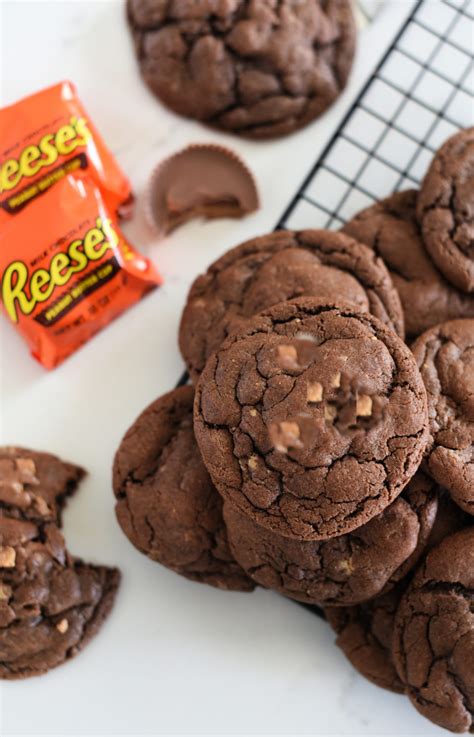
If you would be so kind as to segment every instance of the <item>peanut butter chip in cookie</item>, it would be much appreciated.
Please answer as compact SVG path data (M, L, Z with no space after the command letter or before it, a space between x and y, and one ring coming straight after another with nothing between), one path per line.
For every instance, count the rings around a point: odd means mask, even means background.
M6 546L0 546L0 567L5 568L12 568L15 566L16 556L16 552L14 548L8 545Z
M307 394L308 402L313 402L317 403L322 401L323 397L323 385L319 382L313 382L308 384L307 390Z
M283 453L287 453L290 448L302 448L302 443L300 439L300 430L299 425L295 422L283 421L275 425L270 426L270 436L272 439L276 451Z

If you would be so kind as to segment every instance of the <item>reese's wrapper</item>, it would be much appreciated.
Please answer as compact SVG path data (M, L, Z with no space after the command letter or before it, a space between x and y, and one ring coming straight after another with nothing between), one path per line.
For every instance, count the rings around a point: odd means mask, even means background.
M39 197L43 195L69 174L94 181L101 189L105 203L114 213L130 203L131 195L130 183L123 173L77 97L75 87L69 82L62 82L23 99L16 103L0 110L0 224L9 215L18 213Z
M0 111L0 273L2 306L7 316L26 339L34 356L48 369L56 366L93 335L160 282L160 277L149 260L138 254L125 238L118 225L118 215L131 198L129 183L87 118L70 84L63 83Z

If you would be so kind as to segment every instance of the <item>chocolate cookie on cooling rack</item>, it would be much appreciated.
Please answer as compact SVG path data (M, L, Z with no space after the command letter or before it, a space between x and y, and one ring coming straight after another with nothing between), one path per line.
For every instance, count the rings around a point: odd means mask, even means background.
M469 293L474 292L474 127L461 131L447 140L435 156L422 184L417 205L418 218L421 225L425 244L432 258L446 278L460 289Z
M417 193L414 189L394 194L357 214L351 221L344 226L343 231L375 250L386 264L401 300L404 312L406 333L409 338L414 338L438 323L457 318L474 316L474 297L459 290L445 278L440 270L435 266L426 250L416 216Z

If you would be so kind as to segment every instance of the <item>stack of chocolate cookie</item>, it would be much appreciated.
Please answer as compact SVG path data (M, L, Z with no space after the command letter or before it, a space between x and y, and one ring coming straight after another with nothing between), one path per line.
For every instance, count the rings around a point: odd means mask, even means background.
M309 605L323 607L342 648L357 669L378 685L408 694L420 711L437 723L458 731L474 726L474 528L471 521L474 510L474 303L468 277L473 258L474 146L472 130L463 132L439 151L420 192L400 193L357 216L340 234L320 230L273 233L240 245L215 262L192 286L181 321L179 343L194 386L182 386L154 402L127 432L114 461L114 482L117 516L125 533L139 550L186 577L232 590L251 590L256 583ZM446 151L458 151L459 168L446 164ZM453 282L455 256L464 278ZM405 323L409 338L418 337L411 350L405 342ZM452 268L439 270L444 257Z

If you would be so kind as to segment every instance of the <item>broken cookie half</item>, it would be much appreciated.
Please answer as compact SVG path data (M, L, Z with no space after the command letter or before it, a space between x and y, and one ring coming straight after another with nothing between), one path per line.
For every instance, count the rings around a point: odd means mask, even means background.
M254 177L239 157L227 148L214 145L195 145L186 147L157 166L152 175L147 198L147 218L150 223L163 237L180 225L200 216L207 219L228 218L240 218L258 209L259 199Z
M80 468L49 454L9 447L0 450L0 679L18 679L44 673L76 655L96 633L111 610L120 580L118 569L88 564L69 554L59 528L61 511L65 501L76 489L85 472Z

